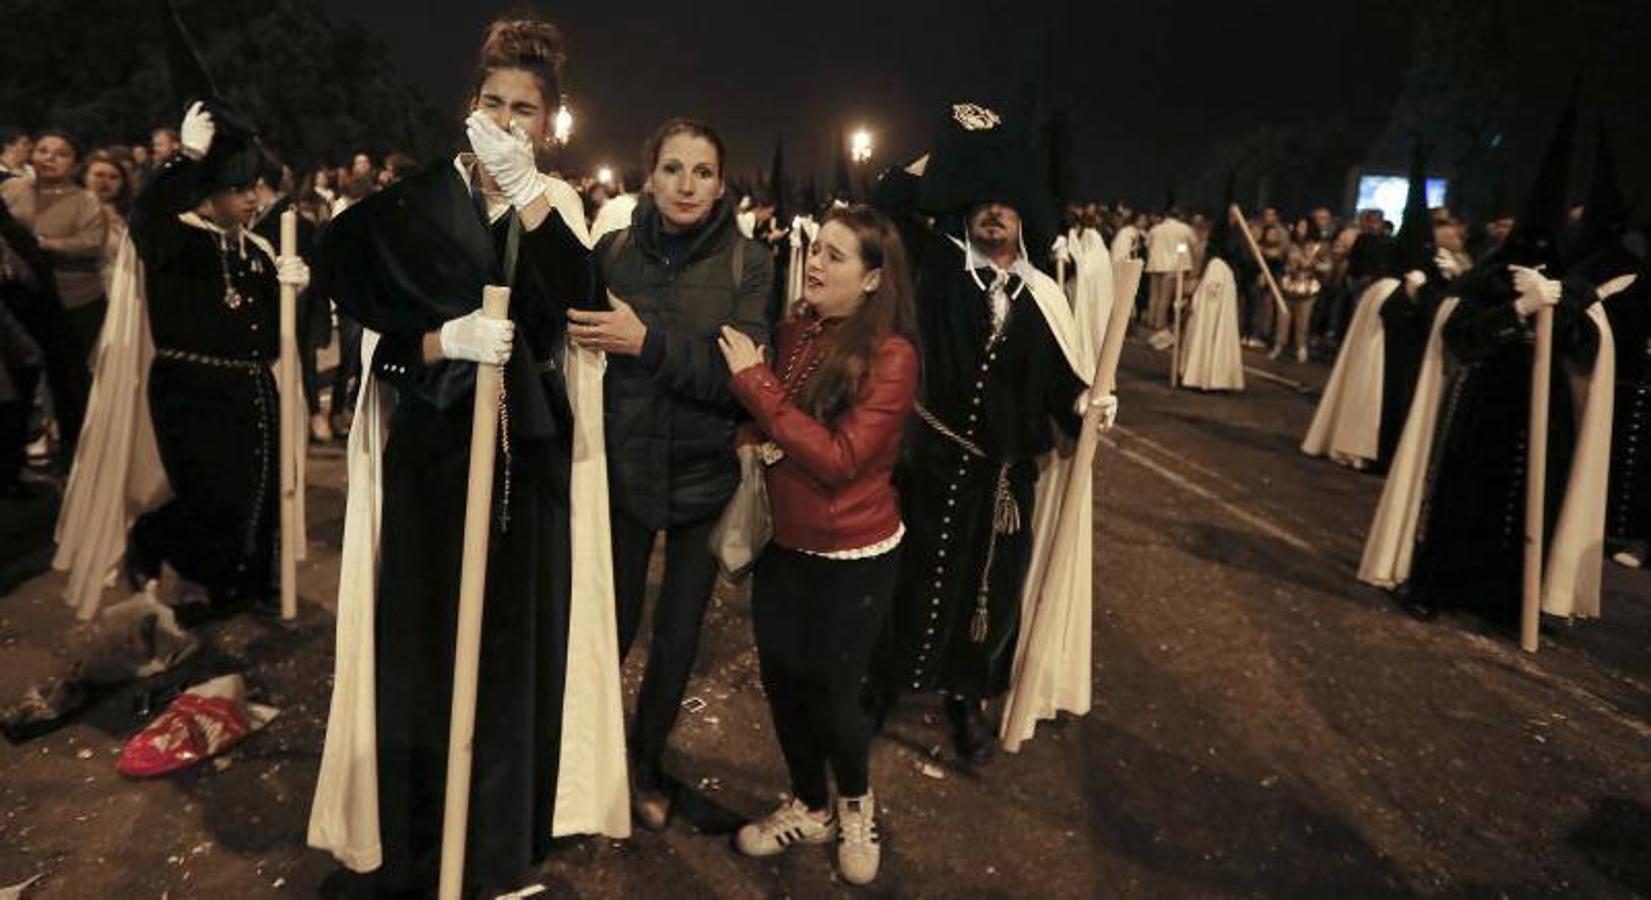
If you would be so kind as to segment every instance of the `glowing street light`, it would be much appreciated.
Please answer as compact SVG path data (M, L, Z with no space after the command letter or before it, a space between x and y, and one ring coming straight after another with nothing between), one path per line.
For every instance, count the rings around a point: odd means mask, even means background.
M563 105L557 111L554 121L554 136L557 143L566 144L570 138L574 125L573 115L567 106Z
M851 141L851 159L856 163L862 163L868 161L872 154L872 135L864 129L859 129L852 134Z
M604 185L611 185L613 178L613 173L610 167L604 166L598 169L596 175L597 182Z

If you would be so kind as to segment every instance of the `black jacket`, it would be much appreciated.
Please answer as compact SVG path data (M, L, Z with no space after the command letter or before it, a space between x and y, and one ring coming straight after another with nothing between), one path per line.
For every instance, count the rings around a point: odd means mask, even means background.
M701 520L720 512L738 483L739 473L733 446L734 429L744 414L729 390L730 375L716 342L721 328L728 324L765 344L768 338L765 309L773 278L772 260L762 246L739 235L730 204L721 200L706 224L674 260L667 260L658 207L644 198L629 228L604 236L595 249L597 298L604 305L608 290L632 306L649 331L641 357L610 356L605 379L606 434L612 503L656 530Z

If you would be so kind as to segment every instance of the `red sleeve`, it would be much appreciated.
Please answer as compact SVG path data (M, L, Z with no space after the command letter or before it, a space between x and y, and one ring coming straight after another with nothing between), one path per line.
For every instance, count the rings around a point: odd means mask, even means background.
M881 347L855 405L829 427L810 417L786 399L782 385L769 367L761 365L748 368L733 378L733 391L761 429L812 477L830 489L848 484L899 435L912 408L918 383L918 360L914 347L903 338L890 338Z

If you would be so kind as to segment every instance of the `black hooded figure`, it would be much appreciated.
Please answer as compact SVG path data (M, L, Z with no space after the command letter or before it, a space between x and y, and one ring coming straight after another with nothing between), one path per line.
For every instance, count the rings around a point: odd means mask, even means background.
M125 567L134 588L159 576L163 562L204 588L215 606L269 602L278 538L274 529L277 493L279 404L270 364L278 354L278 283L274 250L264 241L225 219L236 203L251 204L250 190L264 160L256 134L215 88L170 3L163 5L169 67L178 108L199 103L211 116L216 128L204 157L186 148L157 171L133 202L130 234L144 265L146 306L156 354L149 372L148 395L159 454L172 491L172 499L133 522ZM205 203L217 210L210 218L196 212Z
M1384 332L1381 407L1377 460L1373 472L1385 472L1400 439L1411 403L1435 313L1449 286L1434 260L1436 246L1426 198L1426 163L1423 149L1419 141L1413 147L1407 198L1391 274L1401 282L1381 303L1380 314ZM1424 281L1418 285L1405 283L1412 272L1420 273Z
M1513 267L1541 268L1548 279L1562 276L1558 239L1566 213L1566 192L1576 120L1574 96L1543 158L1525 208L1504 245L1454 283L1461 303L1441 329L1445 350L1445 382L1410 577L1402 596L1414 611L1425 616L1442 607L1468 610L1501 624L1517 623L1520 605L1535 316L1525 316L1517 309ZM1549 541L1567 484L1577 435L1572 377L1591 371L1600 342L1599 330L1586 311L1596 300L1594 286L1579 278L1565 278L1555 314L1544 538Z
M907 530L901 580L892 617L892 640L880 655L881 703L901 692L943 691L960 755L976 762L989 758L994 741L982 704L1006 690L1020 622L1020 594L1030 557L1033 492L1038 475L1037 459L1055 445L1051 419L1072 435L1081 424L1073 406L1085 384L1070 367L1026 280L1036 278L1053 283L1026 258L1025 247L1049 248L1056 216L1038 160L1024 131L986 107L961 102L951 108L920 178L900 169L886 173L879 183L881 204L910 242L923 369L918 410L896 478ZM970 214L996 202L1019 213L1024 241L1019 258L1006 269L989 260L971 237ZM1018 508L1020 527L1009 527L1002 514ZM933 227L924 227L918 214L936 217Z
M1602 122L1598 130L1592 184L1585 204L1579 242L1573 249L1572 273L1599 287L1617 279L1631 276L1634 280L1601 301L1613 333L1615 353L1614 419L1606 519L1607 550L1643 564L1651 538L1651 278L1647 277L1647 263L1624 246L1629 214L1617 182L1609 134Z

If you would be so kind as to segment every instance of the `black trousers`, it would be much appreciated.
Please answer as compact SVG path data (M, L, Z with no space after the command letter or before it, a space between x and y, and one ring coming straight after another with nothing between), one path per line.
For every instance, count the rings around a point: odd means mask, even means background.
M26 448L28 441L30 420L33 410L33 400L40 376L40 369L32 367L21 367L11 373L17 396L14 400L0 403L0 491L16 485L26 461Z
M340 312L338 319L339 358L333 374L331 397L331 415L353 413L361 372L361 350L362 326ZM318 411L318 402L314 411Z
M869 753L872 726L861 703L861 684L867 672L872 650L889 610L899 572L899 548L876 557L852 560L826 559L771 545L754 572L752 615L762 680L794 795L815 811L829 807L828 765L842 797L862 797L869 789Z
M654 613L649 655L638 697L631 737L631 748L637 784L650 789L662 786L661 760L670 732L674 728L696 657L707 602L715 586L717 565L707 543L716 518L667 528L665 570ZM621 662L625 658L640 628L646 592L649 564L657 532L616 506L612 509L612 540Z
M68 312L55 297L9 285L2 292L8 308L42 350L46 383L52 395L52 408L58 422L60 438L58 460L62 472L67 473L72 465L75 447L83 421L91 380L87 351Z

